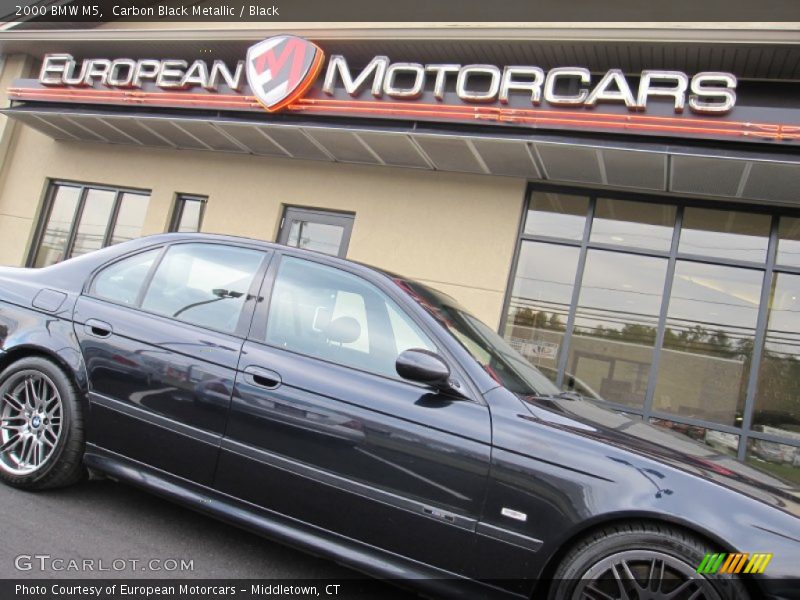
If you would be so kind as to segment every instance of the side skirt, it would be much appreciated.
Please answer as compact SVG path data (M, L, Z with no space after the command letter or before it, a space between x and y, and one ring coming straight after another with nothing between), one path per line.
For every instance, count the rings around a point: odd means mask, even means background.
M436 596L468 598L475 597L504 599L521 597L492 586L406 558L265 509L162 471L89 443L86 450L85 463L90 469L101 472L110 478L139 487L162 497L244 529L315 555L326 557L368 575L412 586L420 592Z

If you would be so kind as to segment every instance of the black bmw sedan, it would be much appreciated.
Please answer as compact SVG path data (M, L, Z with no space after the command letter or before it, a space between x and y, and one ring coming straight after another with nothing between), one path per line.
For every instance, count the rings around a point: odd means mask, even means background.
M0 478L10 485L35 491L75 483L89 472L128 482L248 529L381 577L408 580L434 594L565 599L714 600L800 597L800 489L680 436L603 408L598 400L560 391L493 331L448 297L414 281L351 262L247 239L199 234L166 234L127 242L39 270L8 268L0 269Z

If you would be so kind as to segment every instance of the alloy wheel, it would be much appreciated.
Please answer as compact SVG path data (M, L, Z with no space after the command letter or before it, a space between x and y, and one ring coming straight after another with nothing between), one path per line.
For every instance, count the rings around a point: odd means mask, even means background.
M61 396L53 381L43 373L36 371L22 371L11 376L2 387L0 418L0 469L9 474L16 476L28 475L40 469L52 456L58 444L62 429L63 406Z
M680 559L665 553L653 551L632 550L616 553L599 561L585 572L578 583L573 595L573 600L721 600L721 597L709 580L698 574L693 566Z

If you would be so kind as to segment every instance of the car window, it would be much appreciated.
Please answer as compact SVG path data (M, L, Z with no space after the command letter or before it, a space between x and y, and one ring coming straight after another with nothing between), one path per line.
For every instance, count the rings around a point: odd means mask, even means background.
M171 246L157 268L142 304L144 310L205 327L227 332L234 332L255 275L264 257L264 253L256 250L217 244L194 243Z
M105 268L95 277L90 294L99 298L127 305L135 305L144 282L161 249L159 248L141 253L116 262Z
M412 348L419 348L436 351L435 345L398 305L376 287L359 277L338 269L294 257L287 257L282 260L272 293L265 341L272 345L332 362L385 376L399 378L394 367L397 357L402 351Z

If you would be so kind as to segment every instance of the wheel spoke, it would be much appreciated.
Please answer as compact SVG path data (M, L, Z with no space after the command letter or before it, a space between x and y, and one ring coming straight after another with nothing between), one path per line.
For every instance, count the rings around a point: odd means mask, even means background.
M626 560L622 560L621 564L625 573L626 577L631 580L636 587L640 590L645 590L647 585L642 585L637 579L631 569Z
M25 408L23 403L17 397L9 393L3 394L3 401L10 406L15 410L19 412L24 412Z
M650 575L647 584L647 588L652 591L660 591L664 576L664 561L654 558L651 562Z
M0 448L0 453L5 453L9 452L17 446L23 439L21 435L17 434L5 442Z
M702 587L700 587L686 600L700 600L703 596L702 591L703 593L703 591Z
M26 378L24 381L24 388L26 400L26 406L31 409L35 409L37 402L31 378Z
M689 579L670 592L664 595L667 600L670 600L677 597L684 592L694 584L694 580Z
M54 447L58 439L57 435L53 430L49 429L45 429L44 432L43 439L47 440L51 447ZM48 440L48 436L52 436L52 440Z
M0 430L13 431L20 431L24 430L26 426L24 423L20 424L12 424L10 421L18 419L3 419L0 423Z
M623 600L630 600L625 584L625 579L621 576L619 572L616 563L615 565L610 566L619 590L621 594L620 599Z
M25 465L30 466L32 465L33 454L34 454L36 443L34 438L30 437L28 440L27 448L24 454L24 459L23 461Z
M605 592L597 587L596 582L590 582L583 591L583 597L587 600L617 600L614 596ZM591 591L591 595L587 593Z

